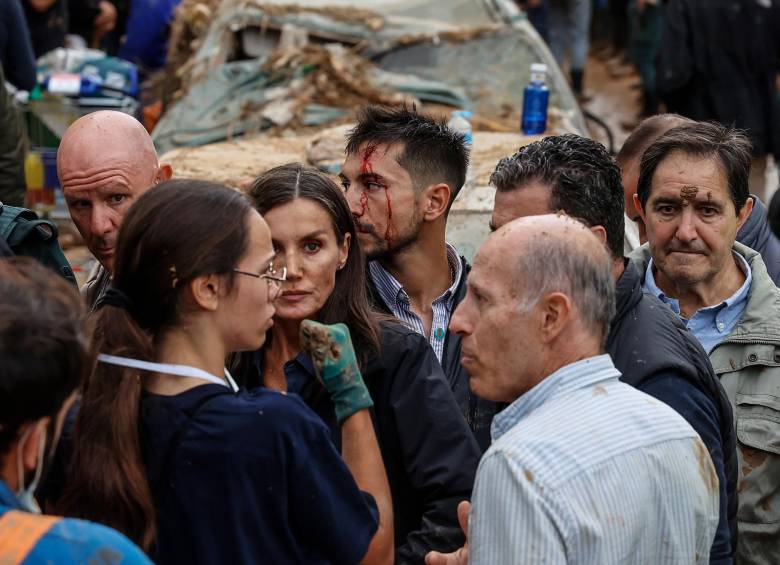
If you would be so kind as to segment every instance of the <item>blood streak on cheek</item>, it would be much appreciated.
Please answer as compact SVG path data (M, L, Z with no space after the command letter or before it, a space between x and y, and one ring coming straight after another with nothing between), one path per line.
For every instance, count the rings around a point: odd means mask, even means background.
M385 239L388 245L392 245L394 239L397 239L397 231L394 225L393 219L392 204L391 200L389 196L387 188L384 189L387 207L387 216L388 222L386 231L385 235Z

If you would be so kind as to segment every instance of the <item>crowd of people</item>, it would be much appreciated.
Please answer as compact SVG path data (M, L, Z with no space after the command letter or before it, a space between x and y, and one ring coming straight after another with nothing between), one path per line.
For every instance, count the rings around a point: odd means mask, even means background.
M415 108L365 107L347 136L340 180L297 162L269 169L244 193L207 181L181 178L158 158L148 132L132 116L108 110L86 115L69 127L58 152L58 170L71 218L101 266L77 296L72 286L29 258L13 257L0 262L3 378L1 400L0 554L22 561L396 563L775 563L780 556L779 487L780 294L777 238L767 227L766 207L748 189L752 147L746 135L729 127L669 115L654 117L637 130L616 160L596 141L570 134L541 138L498 161L490 181L496 192L489 237L470 264L444 239L448 213L465 180L469 154L463 135Z
M0 237L0 562L6 563L426 563L430 565L519 563L775 565L780 562L780 289L780 210L767 207L761 178L775 139L771 117L776 94L775 3L771 0L596 0L594 9L612 14L611 40L638 68L645 97L643 116L615 158L597 141L571 134L542 137L500 158L489 180L495 192L489 235L470 263L445 239L449 213L467 177L470 145L441 119L409 107L362 107L344 141L344 157L338 178L298 162L267 169L242 192L206 180L183 178L158 156L148 131L135 117L116 111L91 112L68 127L57 152L57 173L70 218L99 266L77 293L67 264L54 272L38 258L16 256ZM137 59L147 68L163 65L165 25L177 0L14 0L0 4L0 78L23 90L35 83L34 58L76 34L87 44ZM568 51L571 86L584 99L592 0L523 0L522 4L562 65ZM745 65L729 68L714 63L720 50L739 52ZM19 174L17 165L0 159L0 197L5 180ZM22 137L0 134L0 144L21 144ZM657 114L660 101L676 113ZM20 126L3 120L3 133Z

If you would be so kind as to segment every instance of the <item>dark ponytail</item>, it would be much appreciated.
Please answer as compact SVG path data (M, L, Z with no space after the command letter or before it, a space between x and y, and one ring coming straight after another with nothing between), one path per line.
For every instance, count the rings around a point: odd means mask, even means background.
M233 281L232 269L243 255L248 244L247 219L252 207L243 195L223 186L201 181L173 180L151 189L141 196L125 216L118 240L112 284L115 293L123 297L123 301L107 300L95 315L94 347L96 352L148 361L156 361L156 345L167 329L176 325L188 307L180 292L191 280L206 274L224 274L230 287ZM74 435L70 482L56 509L65 515L97 521L119 530L148 552L156 538L155 507L142 456L139 410L145 372L98 362L96 369L84 384Z

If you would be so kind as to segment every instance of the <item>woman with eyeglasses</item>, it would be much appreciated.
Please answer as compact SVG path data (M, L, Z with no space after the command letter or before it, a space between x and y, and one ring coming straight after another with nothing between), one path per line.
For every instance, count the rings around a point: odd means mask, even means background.
M86 518L113 526L141 545L157 563L384 563L392 561L392 514L386 477L368 410L371 404L344 328L304 323L302 341L326 387L342 410L343 459L331 444L329 430L300 399L268 389L238 390L223 364L229 353L260 348L273 321L274 304L286 270L277 268L268 226L243 195L224 187L201 181L173 180L148 190L130 209L120 230L112 284L96 314L94 348L99 353L95 370L85 384L76 423L69 483L58 508L68 515Z
M397 563L422 562L428 550L454 551L464 542L457 520L457 504L470 496L480 452L427 340L400 322L374 311L368 300L364 257L359 247L353 219L341 189L327 175L298 163L273 168L256 180L250 190L251 199L270 226L278 267L286 267L286 278L275 304L274 324L262 349L244 356L235 371L237 379L249 387L264 387L298 394L331 428L334 441L346 453L340 434L339 405L320 383L299 339L301 323L307 318L327 324L344 323L349 328L361 371L374 403L372 413L392 493Z

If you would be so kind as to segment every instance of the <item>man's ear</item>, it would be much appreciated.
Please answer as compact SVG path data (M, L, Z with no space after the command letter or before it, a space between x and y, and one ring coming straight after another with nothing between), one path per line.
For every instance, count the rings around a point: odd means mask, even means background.
M157 184L170 180L172 177L173 172L171 164L163 163L159 165L156 177L155 179Z
M633 194L633 201L637 212L644 223L647 225L645 212L637 193Z
M737 230L741 228L749 218L752 212L753 208L753 200L750 196L743 206L741 210L738 215L738 219Z
M546 344L554 341L566 327L570 319L572 311L572 304L570 298L564 294L559 292L554 292L542 297L537 306L540 313L540 322L539 327L541 341Z
M25 429L20 429L19 434L19 438L24 440L21 450L22 463L25 471L30 471L36 469L40 455L40 442L46 441L48 426L50 422L50 417L45 417L28 424Z
M192 299L197 306L204 310L211 311L215 311L218 305L223 282L222 278L219 275L213 274L198 277L192 280L188 285Z
M595 235L596 235L600 242L605 246L607 245L607 235L606 230L603 226L599 225L594 226L590 227L590 231Z
M422 216L425 221L433 221L446 214L452 192L449 186L445 183L440 183L429 185L423 192L421 196L423 205Z

